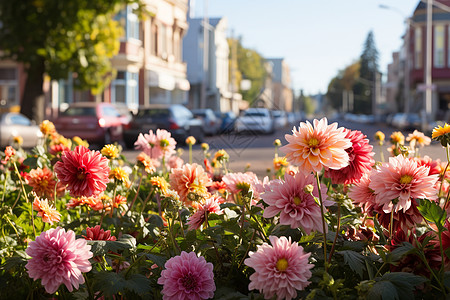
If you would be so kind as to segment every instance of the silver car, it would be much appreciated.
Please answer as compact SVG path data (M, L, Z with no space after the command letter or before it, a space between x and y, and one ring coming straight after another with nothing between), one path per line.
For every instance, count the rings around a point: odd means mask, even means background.
M13 141L14 137L19 136L23 138L23 143L22 147L26 148L30 148L35 147L38 143L42 141L43 136L38 125L35 124L29 119L25 116L19 113L11 112L5 113L0 113L0 148L4 148L9 145L13 145Z

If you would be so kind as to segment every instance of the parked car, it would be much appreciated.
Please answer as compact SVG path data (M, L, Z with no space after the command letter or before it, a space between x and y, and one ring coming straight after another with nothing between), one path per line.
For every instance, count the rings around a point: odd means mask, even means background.
M234 131L234 123L236 119L236 115L233 111L230 111L226 112L219 112L221 120L220 133L229 133ZM218 113L216 112L216 117Z
M9 145L13 146L13 141L14 137L18 136L22 137L23 141L22 147L27 148L32 148L39 144L42 140L43 136L38 125L33 122L24 115L19 113L12 112L0 113L0 148L4 148Z
M110 103L84 102L78 102L72 104L53 121L57 131L65 137L70 138L77 136L87 141L91 144L95 144L100 146L114 142L122 142L123 122L122 117L114 105Z
M248 131L261 132L268 134L274 133L274 122L269 110L265 108L249 108L241 113L239 117L235 120L235 131L237 134Z
M128 106L124 103L115 103L114 105L118 111L120 115L122 121L122 125L125 127L128 126L129 123L132 119L133 115Z
M212 109L193 109L191 110L194 116L201 119L203 121L204 125L204 130L205 134L210 135L214 135L218 133L220 129L220 123L221 119L217 118Z
M272 110L271 112L273 120L274 120L274 125L275 129L285 128L287 126L288 122L287 114L285 111L279 110Z
M393 116L392 121L392 126L402 130L411 130L419 128L421 128L421 119L419 115L420 114L414 113L398 113Z
M195 118L191 111L182 105L174 104L176 105L154 105L140 108L131 121L128 127L125 128L123 134L125 146L128 148L134 148L134 145L140 133L147 134L150 130L165 129L169 131L174 139L179 143L184 144L185 140L188 136L194 136L198 142L202 142L204 138L203 122L199 119Z

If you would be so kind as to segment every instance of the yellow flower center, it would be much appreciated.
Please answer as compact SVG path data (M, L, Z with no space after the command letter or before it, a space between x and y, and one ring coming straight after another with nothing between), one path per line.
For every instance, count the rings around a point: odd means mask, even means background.
M311 147L316 147L319 143L319 141L315 138L310 138L308 141L308 145Z
M413 178L412 176L408 175L403 175L402 177L401 175L400 182L402 184L407 184L411 183L411 182Z
M278 260L276 264L276 268L281 272L284 272L288 267L288 261L284 258L282 258Z
M300 205L301 204L301 200L300 197L296 196L293 198L294 205L295 204L296 205Z
M161 148L165 148L165 147L169 146L169 141L167 139L163 139L161 140L160 141L160 146Z

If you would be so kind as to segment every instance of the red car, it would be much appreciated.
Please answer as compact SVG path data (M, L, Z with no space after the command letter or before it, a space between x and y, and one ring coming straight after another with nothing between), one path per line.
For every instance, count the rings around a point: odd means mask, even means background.
M110 103L82 102L78 102L72 104L53 121L57 131L66 138L72 138L76 136L88 141L91 144L95 144L101 146L117 141L118 142L122 142L123 122L123 118L114 105Z

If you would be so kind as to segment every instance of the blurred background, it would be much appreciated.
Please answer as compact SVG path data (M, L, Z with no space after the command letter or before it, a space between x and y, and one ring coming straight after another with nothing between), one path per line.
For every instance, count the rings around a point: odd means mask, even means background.
M30 121L27 127L47 119L54 121L57 129L67 137L77 136L100 144L115 141L125 142L131 149L137 133L164 126L182 139L194 132L200 140L224 134L250 132L271 135L307 119L324 116L352 124L370 124L374 130L381 124L402 130L420 129L429 133L435 125L450 122L450 0L348 1L305 1L133 0L68 0L64 1L36 0L9 1L0 0L0 112L19 113ZM168 107L179 104L190 112L182 112ZM14 118L2 124L3 128L14 124Z

